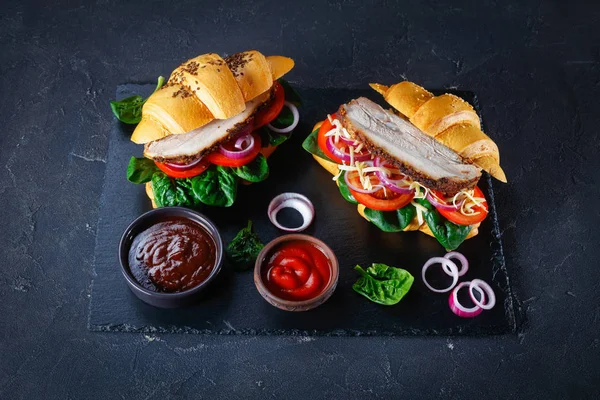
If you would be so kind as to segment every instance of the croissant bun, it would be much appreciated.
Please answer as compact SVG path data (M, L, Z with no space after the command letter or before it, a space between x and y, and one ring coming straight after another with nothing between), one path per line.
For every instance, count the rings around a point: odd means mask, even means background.
M408 118L416 126L421 130L455 151L464 158L469 160L502 182L506 183L507 179L501 167L498 147L481 129L479 117L471 105L455 95L449 94L435 96L423 88L409 81L404 81L389 87L379 84L369 84L372 88L384 96L385 100L397 110Z
M142 119L136 128L131 138L134 143L143 144L174 134L183 134L198 128L215 119L227 119L244 111L246 103L270 89L274 81L290 71L294 65L293 59L280 56L266 57L258 51L252 50L235 54L224 59L214 53L204 54L187 61L173 71L167 84L149 97L142 109Z

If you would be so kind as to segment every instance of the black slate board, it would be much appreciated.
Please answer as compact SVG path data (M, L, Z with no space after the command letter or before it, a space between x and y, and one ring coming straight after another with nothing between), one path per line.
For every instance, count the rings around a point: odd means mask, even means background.
M121 275L117 254L118 241L126 226L141 213L151 208L142 186L130 184L124 176L129 157L141 154L141 148L128 140L132 128L115 122L110 139L95 253L95 269L90 308L89 329L100 331L127 331L235 334L342 335L482 335L515 332L517 323L513 306L513 298L505 266L495 206L491 179L486 175L480 184L490 202L490 215L482 225L478 236L465 242L459 249L470 261L471 267L464 280L479 278L491 283L497 295L497 307L472 320L456 317L448 308L448 295L432 293L423 285L420 276L421 265L430 257L444 255L445 251L436 240L418 232L406 233L384 233L358 215L355 206L343 200L330 176L302 149L301 144L315 122L337 109L340 104L358 96L366 96L380 103L382 98L370 89L299 89L305 103L301 121L292 139L283 144L269 160L271 175L267 181L247 187L241 186L235 206L225 209L204 207L201 211L210 217L219 227L226 243L251 219L261 239L266 243L281 234L269 221L266 214L267 205L273 197L282 192L295 191L306 195L313 201L316 212L315 222L304 232L324 240L335 251L340 263L340 278L336 292L323 306L305 313L291 313L278 310L264 301L255 289L251 272L235 272L226 265L219 277L198 305L184 309L168 310L157 309L142 303L130 292ZM357 263L366 266L373 262L381 262L407 269L416 277L410 293L397 306L387 307L377 305L356 294L350 287L358 277L352 269ZM123 85L118 88L117 97L122 98L137 93L149 93L154 85ZM476 106L477 100L471 93L456 93Z

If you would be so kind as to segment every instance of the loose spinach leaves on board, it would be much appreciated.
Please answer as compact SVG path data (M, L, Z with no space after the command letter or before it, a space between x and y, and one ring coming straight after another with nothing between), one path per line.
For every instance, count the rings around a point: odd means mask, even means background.
M258 256L264 245L253 231L252 228L252 221L248 221L248 225L237 233L233 240L229 244L227 248L227 255L229 259L237 269L244 270L251 267Z
M308 152L319 157L331 162L335 162L325 155L325 154L320 148L318 144L318 133L319 129L316 129L305 139L302 146Z
M393 305L398 303L406 294L410 289L414 281L414 277L407 271L403 269L388 266L384 264L374 264L365 271L361 266L357 265L354 269L362 275L353 286L353 290L376 303L384 305Z
M110 104L112 111L119 121L128 124L137 124L141 121L142 113L142 107L147 99L143 99L140 95L135 95L118 101L111 101ZM155 93L164 83L164 77L159 76L157 85L154 91Z
M410 223L416 214L416 210L414 206L409 204L404 207L395 211L379 211L367 208L365 208L364 213L370 221L384 232L399 232L404 230Z
M426 199L418 199L417 202L427 208L428 211L424 213L424 219L435 237L444 248L448 251L454 250L460 246L472 229L472 226L459 225L452 222L443 217Z
M154 161L146 158L141 158L131 157L127 169L127 179L131 182L136 184L140 184L145 183L151 181L153 174L159 170Z
M248 164L240 167L235 167L231 168L232 172L240 178L253 183L260 182L266 179L269 175L269 169L268 164L266 158L262 154L258 154L258 156Z

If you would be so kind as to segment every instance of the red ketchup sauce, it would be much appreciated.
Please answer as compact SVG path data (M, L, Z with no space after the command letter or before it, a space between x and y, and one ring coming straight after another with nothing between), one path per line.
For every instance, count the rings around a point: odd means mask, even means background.
M170 217L150 227L135 237L129 251L129 267L136 280L145 288L157 292L180 292L193 288L208 278L216 263L216 245L215 241L208 231L199 224L182 217Z
M266 264L262 269L262 275L263 281L270 292L274 295L286 300L300 301L311 299L321 294L331 279L331 262L321 249L311 242L296 240L283 243L274 249L266 259Z

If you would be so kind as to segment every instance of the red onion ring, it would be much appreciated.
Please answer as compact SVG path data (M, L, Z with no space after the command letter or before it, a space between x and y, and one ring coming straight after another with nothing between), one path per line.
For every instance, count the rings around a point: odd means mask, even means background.
M244 146L248 147L252 145L254 139L251 134L247 134L237 139L234 146L237 149L241 150L245 147Z
M387 174L380 171L376 171L376 175L384 186L394 192L401 194L412 194L414 191L414 189L399 186L399 183L402 182L402 179L397 180L393 180L388 178ZM375 167L384 167L385 163L383 163L379 157L376 157L373 162Z
M192 168L198 164L203 160L203 156L189 163L185 164L169 163L164 163L168 166L173 169L181 171L184 171Z
M347 186L352 190L359 193L367 194L371 194L376 192L382 189L383 188L379 185L374 185L372 189L366 189L360 188L352 184L348 176L351 172L353 172L358 173L354 171L346 171L344 174L344 180Z
M246 157L254 151L256 143L253 136L249 133L239 136L235 143L235 147L238 148L238 145L242 145L245 142L249 143L247 147L238 151L228 150L223 146L219 146L219 152L225 156L232 159L240 159Z
M470 282L469 289L470 295L472 300L476 305L482 309L486 310L490 310L495 306L496 302L496 297L494 292L490 285L484 281L479 279L475 279ZM485 296L482 295L482 297L480 301L475 298L473 291L475 289L477 289L481 295L483 290L486 293L489 299L486 303L485 301Z
M480 306L476 305L474 307L468 308L464 307L459 301L457 295L461 288L466 286L470 286L472 282L467 281L459 284L456 287L452 292L449 297L449 305L452 312L458 316L464 318L473 318L479 315L483 310ZM485 297L484 293L480 288L480 293L482 297L482 301L485 301Z
M344 137L346 136L339 135L339 139L343 141L344 143L355 146L358 146L360 142L359 142L355 139ZM333 123L334 120L337 119L336 113L332 115L331 115L327 118L331 117L330 122L333 125L331 126L335 126Z
M427 200L436 208L448 211L454 211L459 210L463 203L464 203L465 199L462 199L455 208L454 204L449 204L444 201L440 199L429 191L427 193Z
M458 252L455 251L447 253L444 257L444 258L451 259L457 259L459 260L461 264L461 268L459 272L458 273L459 277L464 275L468 272L469 265L468 261L464 255ZM442 267L447 274L451 276L452 276L450 272L449 268L447 268L445 264L442 264Z
M333 136L330 136L326 142L326 146L329 151L344 162L350 163L352 160L350 154L343 151L336 147L333 141ZM354 154L353 158L355 162L356 161L366 161L371 159L371 155L368 151L366 154Z
M268 207L268 216L271 222L279 229L290 232L299 232L305 230L311 223L314 217L314 208L312 202L305 196L297 193L287 192L288 193L283 193L275 197L270 203ZM277 220L277 214L284 208L293 208L299 212L303 218L303 223L301 226L294 228L286 227L280 224Z
M267 124L267 127L271 130L278 133L288 133L294 130L298 124L300 119L299 114L299 112L296 106L290 102L285 100L284 105L288 107L292 113L293 115L293 121L291 125L285 128L277 128L270 124L271 123Z
M424 265L422 269L422 279L424 284L432 291L438 293L443 293L447 292L451 290L455 287L458 282L459 275L457 266L454 262L449 259L441 257L433 257L428 260ZM453 278L453 282L448 288L442 289L436 289L431 286L427 281L425 277L426 272L429 266L439 263L443 265L447 265L451 273L447 275L449 275ZM445 269L444 272L447 273Z
M357 146L360 144L356 142L358 141L356 140L351 138L347 138L341 135L339 137L340 141L341 140L345 143L353 146Z

